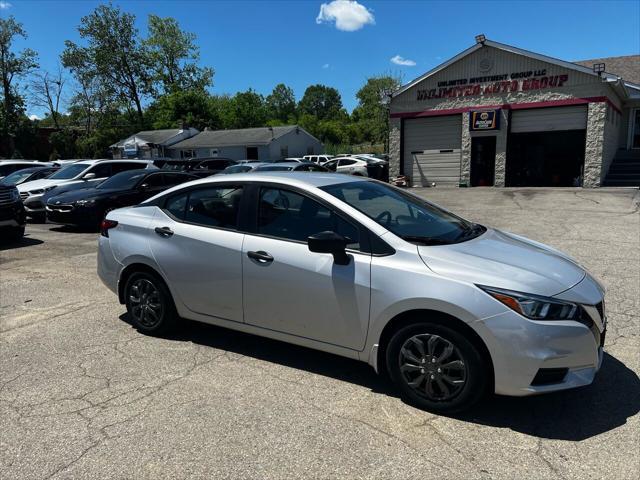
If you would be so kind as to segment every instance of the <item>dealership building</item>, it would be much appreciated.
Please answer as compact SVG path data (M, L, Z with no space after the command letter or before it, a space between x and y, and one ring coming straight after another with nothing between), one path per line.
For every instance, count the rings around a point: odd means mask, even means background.
M406 175L413 186L443 185L480 186L563 186L640 185L640 55L573 62L564 61L485 39L479 34L473 46L402 87L392 95L390 103L390 172L392 176Z

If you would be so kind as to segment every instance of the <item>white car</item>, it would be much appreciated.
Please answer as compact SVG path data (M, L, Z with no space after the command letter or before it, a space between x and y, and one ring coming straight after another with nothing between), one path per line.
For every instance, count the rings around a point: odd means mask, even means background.
M353 157L336 157L327 162L322 165L328 169L335 172L367 177L368 173L367 167L368 165L367 161Z
M323 164L335 157L331 155L306 155L302 157L305 161L309 161L314 163Z
M65 166L48 178L22 183L18 187L27 214L33 221L44 221L46 217L45 201L43 197L45 193L58 187L58 193L65 191L62 187L70 187L69 189L89 187L96 184L117 173L128 170L147 168L156 168L151 161L141 160L103 160L88 160L75 162Z
M6 176L19 170L40 166L53 166L53 163L49 162L40 162L36 160L0 160L0 180Z
M471 405L487 391L518 397L590 385L602 364L606 322L603 287L575 260L550 247L516 235L469 222L421 198L381 182L326 173L266 172L208 177L174 187L138 205L111 211L102 222L97 261L98 275L126 307L133 325L144 334L161 335L191 319L321 350L366 362L379 372L387 372L404 398L433 411L458 411ZM568 412L576 397L565 397Z

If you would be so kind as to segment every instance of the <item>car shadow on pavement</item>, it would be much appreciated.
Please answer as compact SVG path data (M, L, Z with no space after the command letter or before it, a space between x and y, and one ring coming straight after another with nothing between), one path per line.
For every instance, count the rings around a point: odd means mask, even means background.
M611 430L625 424L628 419L640 411L640 380L636 374L613 356L605 353L601 370L592 385L576 389L530 397L511 397L491 395L467 412L449 416L461 421L502 428L506 428L535 437L561 440L580 441ZM197 322L185 321L184 328L169 339L177 341L185 341L325 376L365 387L373 392L394 397L400 397L387 377L379 375L367 364L335 355L266 338ZM130 324L129 316L123 313L120 319Z
M28 247L38 245L44 243L43 241L38 239L32 238L28 236L25 236L20 239L16 241L17 240L8 241L0 238L0 251Z
M559 440L581 441L611 430L625 424L627 419L640 412L640 380L637 374L613 356L605 353L601 369L592 385L566 391L528 397L520 397L490 396L470 411L456 416L459 420L502 428L506 428L536 437Z
M63 233L74 233L78 234L83 233L98 233L97 227L74 226L68 225L56 225L49 229L50 231Z

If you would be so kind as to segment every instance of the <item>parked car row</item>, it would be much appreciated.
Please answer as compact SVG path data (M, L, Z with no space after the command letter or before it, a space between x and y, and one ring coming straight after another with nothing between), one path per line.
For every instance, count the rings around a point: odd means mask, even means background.
M166 189L184 182L214 175L250 172L282 171L299 172L335 172L386 180L388 176L388 163L384 160L368 155L353 155L334 157L327 155L309 155L302 158L292 157L276 162L266 162L254 160L235 160L217 157L205 158L149 160L116 160L104 159L92 160L84 159L50 162L43 162L24 160L0 160L0 172L4 174L0 182L3 187L0 193L0 227L9 231L9 237L14 238L23 236L26 218L33 222L40 223L48 220L54 223L96 228L108 212L114 209L137 204Z

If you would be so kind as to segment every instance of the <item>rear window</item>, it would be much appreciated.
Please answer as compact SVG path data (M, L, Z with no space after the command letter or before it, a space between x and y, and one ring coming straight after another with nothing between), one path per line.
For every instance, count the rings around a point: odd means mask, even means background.
M241 186L231 186L227 185L203 188L189 191L171 196L166 201L164 210L177 219L198 225L229 229L238 229L239 208L243 190Z

